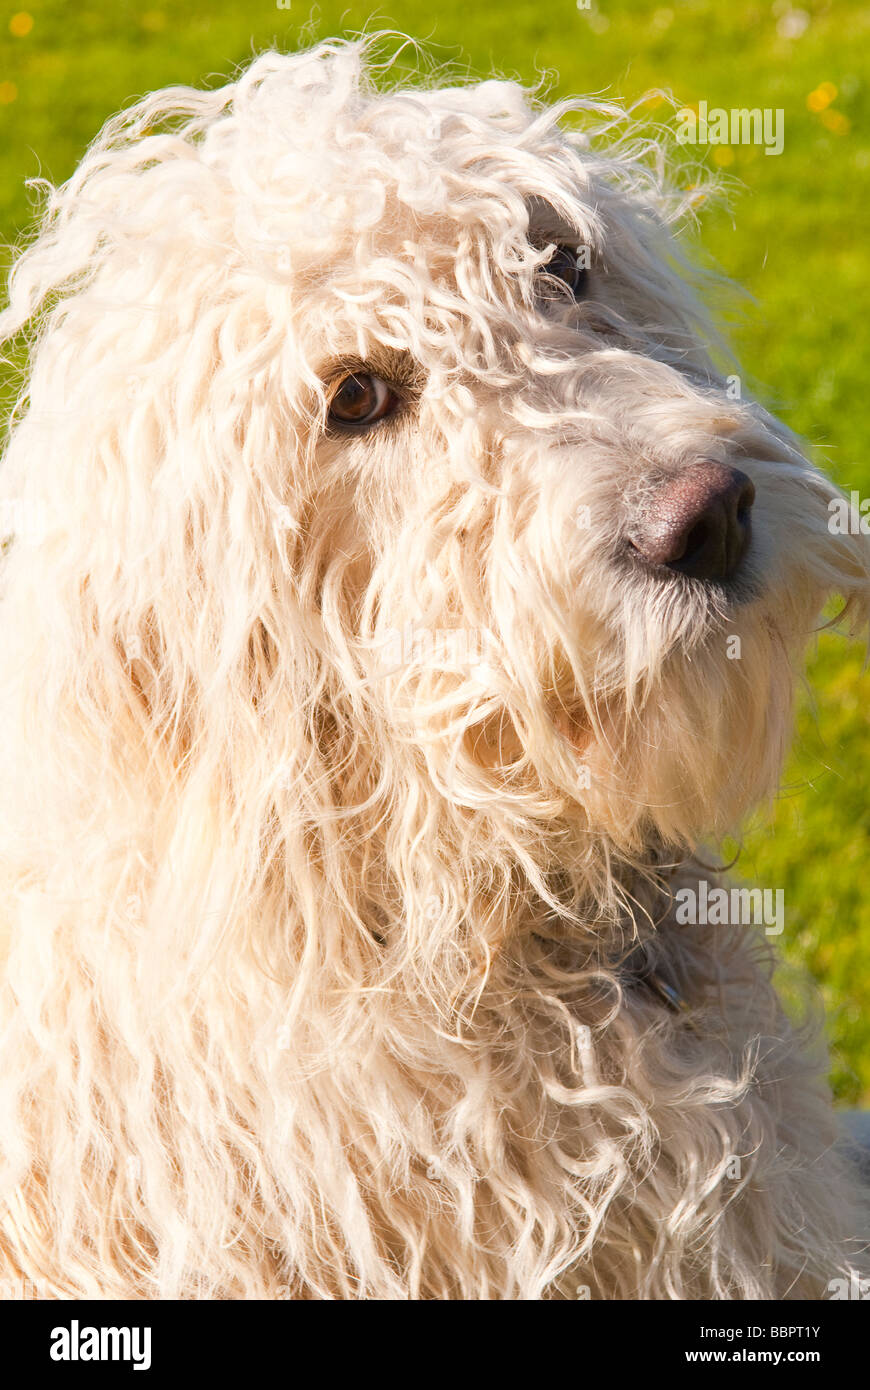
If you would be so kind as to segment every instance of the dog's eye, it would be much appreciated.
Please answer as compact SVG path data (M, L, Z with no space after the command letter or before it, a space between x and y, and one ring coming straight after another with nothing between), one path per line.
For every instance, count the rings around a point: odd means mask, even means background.
M580 254L575 248L565 245L558 245L550 259L540 270L541 274L561 280L570 290L575 298L580 298L584 291L589 271L580 263Z
M362 372L358 372L347 376L341 381L331 400L329 415L330 423L342 425L365 425L372 424L382 419L393 411L398 403L398 397L388 384L378 377Z

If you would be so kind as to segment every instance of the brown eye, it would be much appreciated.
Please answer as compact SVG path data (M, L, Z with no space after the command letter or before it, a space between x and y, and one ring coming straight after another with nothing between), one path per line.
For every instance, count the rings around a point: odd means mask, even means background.
M329 413L329 422L341 425L368 425L378 421L393 411L398 403L398 397L382 379L364 372L358 372L344 377L332 398Z
M588 272L580 262L580 252L575 248L559 244L545 266L541 267L541 273L560 280L565 284L576 298L580 298L585 288Z

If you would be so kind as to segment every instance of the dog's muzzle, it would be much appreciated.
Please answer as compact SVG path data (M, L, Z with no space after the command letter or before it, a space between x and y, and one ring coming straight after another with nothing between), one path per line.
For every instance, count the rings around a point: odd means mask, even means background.
M750 514L755 495L755 488L750 478L740 470L710 461L706 461L662 483L641 509L629 537L631 549L650 564L711 583L726 581L735 576L745 555L750 540Z

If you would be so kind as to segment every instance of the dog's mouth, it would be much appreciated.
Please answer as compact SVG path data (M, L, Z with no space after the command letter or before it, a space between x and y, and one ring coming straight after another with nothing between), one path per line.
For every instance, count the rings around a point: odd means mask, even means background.
M688 566L660 564L650 560L637 550L631 541L625 542L613 558L613 562L628 579L641 580L645 586L658 585L661 596L678 606L683 602L709 610L711 617L731 614L763 597L766 587L749 539L739 564L728 576L706 579L697 577Z

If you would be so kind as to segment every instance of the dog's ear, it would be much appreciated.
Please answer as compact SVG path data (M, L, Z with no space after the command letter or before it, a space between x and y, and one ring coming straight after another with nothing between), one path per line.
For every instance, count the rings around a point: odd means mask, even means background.
M197 157L196 128L220 110L227 97L194 92L188 101L189 132L180 129L185 103L177 94L162 98L177 127L152 136L144 128L161 114L154 102L103 134L67 187L52 192L42 230L12 271L9 306L0 317L0 339L17 347L29 336L27 376L2 462L0 510L12 520L2 561L4 809L5 846L21 843L51 870L59 845L86 882L98 844L116 844L122 862L131 839L154 868L180 825L188 839L174 847L178 883L184 854L199 857L188 882L215 885L219 876L203 857L206 824L229 850L233 817L258 834L286 746L300 733L294 756L305 743L319 687L319 660L307 619L312 597L301 591L292 548L305 542L279 519L282 504L304 516L298 422L287 409L287 292L253 271L234 238L235 199L219 171ZM227 873L218 897L236 893ZM178 189L183 186L186 214L178 218Z

